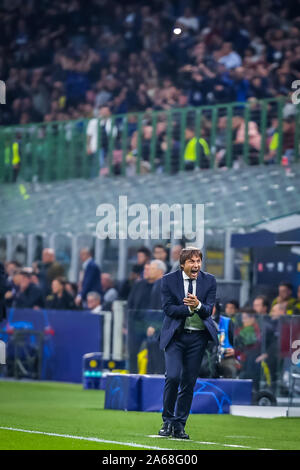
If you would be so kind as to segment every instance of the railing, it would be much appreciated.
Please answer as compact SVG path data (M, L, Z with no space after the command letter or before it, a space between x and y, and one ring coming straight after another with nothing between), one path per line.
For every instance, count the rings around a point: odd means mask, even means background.
M231 320L231 325L221 316L218 322L220 344L218 350L210 341L198 375L202 378L212 378L245 379L252 380L253 403L263 405L279 404L288 406L299 406L300 400L300 315L284 315L276 318L274 310L270 315L261 315L243 312L235 315ZM164 356L159 347L159 335L164 315L161 310L127 310L127 337L129 369L131 373L156 374L164 374L165 369Z
M105 119L101 118L92 121L87 119L0 127L0 182L29 181L39 181L43 182L77 178L88 178L103 175L130 175L154 172L174 173L178 171L189 170L197 167L201 169L273 163L281 163L283 155L287 160L299 161L300 127L300 115L299 106L294 105L285 98L262 100L250 100L245 103L235 103L198 107L115 115ZM88 146L88 135L92 141Z

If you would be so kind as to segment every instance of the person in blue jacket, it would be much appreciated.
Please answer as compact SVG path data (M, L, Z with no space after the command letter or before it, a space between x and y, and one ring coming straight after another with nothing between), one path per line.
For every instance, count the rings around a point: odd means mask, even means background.
M237 376L238 366L238 362L235 357L234 342L234 324L231 318L223 315L221 315L221 305L217 299L213 309L212 318L217 323L218 327L219 349L219 360L218 369L219 373L222 377L229 378L234 378Z

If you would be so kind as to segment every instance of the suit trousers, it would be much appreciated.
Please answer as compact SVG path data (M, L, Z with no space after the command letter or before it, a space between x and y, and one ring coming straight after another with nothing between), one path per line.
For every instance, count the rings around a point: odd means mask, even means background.
M204 330L194 331L191 333L184 331L175 334L170 343L165 349L166 377L163 398L163 408L162 417L164 422L170 423L176 428L184 428L186 422L191 408L192 403L194 386L198 377L203 356L210 336L206 329Z

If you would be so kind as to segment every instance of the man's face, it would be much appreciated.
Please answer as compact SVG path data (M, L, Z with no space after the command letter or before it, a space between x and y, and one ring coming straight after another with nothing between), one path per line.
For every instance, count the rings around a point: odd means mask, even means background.
M254 299L253 304L253 310L258 314L265 314L267 309L266 308L263 303L263 300L259 298L258 299Z
M61 285L57 280L53 280L51 286L52 288L52 292L55 294L59 293L61 289Z
M90 255L89 254L86 250L82 250L81 252L80 250L80 258L82 262L84 262L88 259Z
M225 308L225 312L228 316L232 316L236 314L236 309L235 305L231 303L227 303Z
M141 252L138 252L137 255L137 262L139 265L143 265L147 261L147 257L146 257L145 253Z
M22 291L26 290L28 287L30 283L30 277L29 277L25 275L21 275L20 278L20 287Z
M285 310L279 304L275 304L272 308L272 309L270 313L271 318L275 320L285 315Z
M197 279L198 274L201 268L201 259L199 256L193 255L191 258L187 259L182 267L184 272L188 276L192 279Z
M88 309L92 310L98 306L99 304L100 306L100 302L96 299L94 297L88 296L87 299L87 303Z
M287 300L291 297L291 291L287 286L281 285L283 286L279 286L279 296L282 300L286 301Z
M53 254L50 252L46 250L42 252L42 262L45 263L49 263L53 262Z
M165 261L167 257L167 254L163 248L157 247L154 250L154 258L163 261Z
M171 256L173 261L178 261L180 257L180 254L182 250L181 246L175 246L172 250Z

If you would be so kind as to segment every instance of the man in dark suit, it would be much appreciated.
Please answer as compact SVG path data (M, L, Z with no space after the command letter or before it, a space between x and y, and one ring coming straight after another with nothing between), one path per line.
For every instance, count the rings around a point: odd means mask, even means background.
M14 307L19 308L32 308L36 309L44 307L44 300L42 291L36 284L32 282L31 273L32 272L24 270L19 273L21 274L20 279L20 286L19 284L20 289L16 296L16 297L13 303Z
M159 436L171 436L183 439L189 438L184 429L191 408L194 387L198 376L203 356L209 340L213 340L218 345L217 330L211 316L216 297L216 281L213 275L201 271L202 253L198 248L190 247L182 250L180 257L180 270L165 275L162 279L161 293L164 317L160 338L160 347L165 351L166 373L166 378L163 397L163 425L159 432Z
M80 258L82 262L83 272L83 277L82 281L81 290L77 296L75 300L77 306L87 301L87 294L90 292L98 292L102 298L102 294L103 295L101 283L101 271L99 267L95 262L92 257L91 252L88 248L83 248L80 252Z
M3 263L0 263L0 322L4 319L6 318L5 297L6 285L6 278L5 271Z

